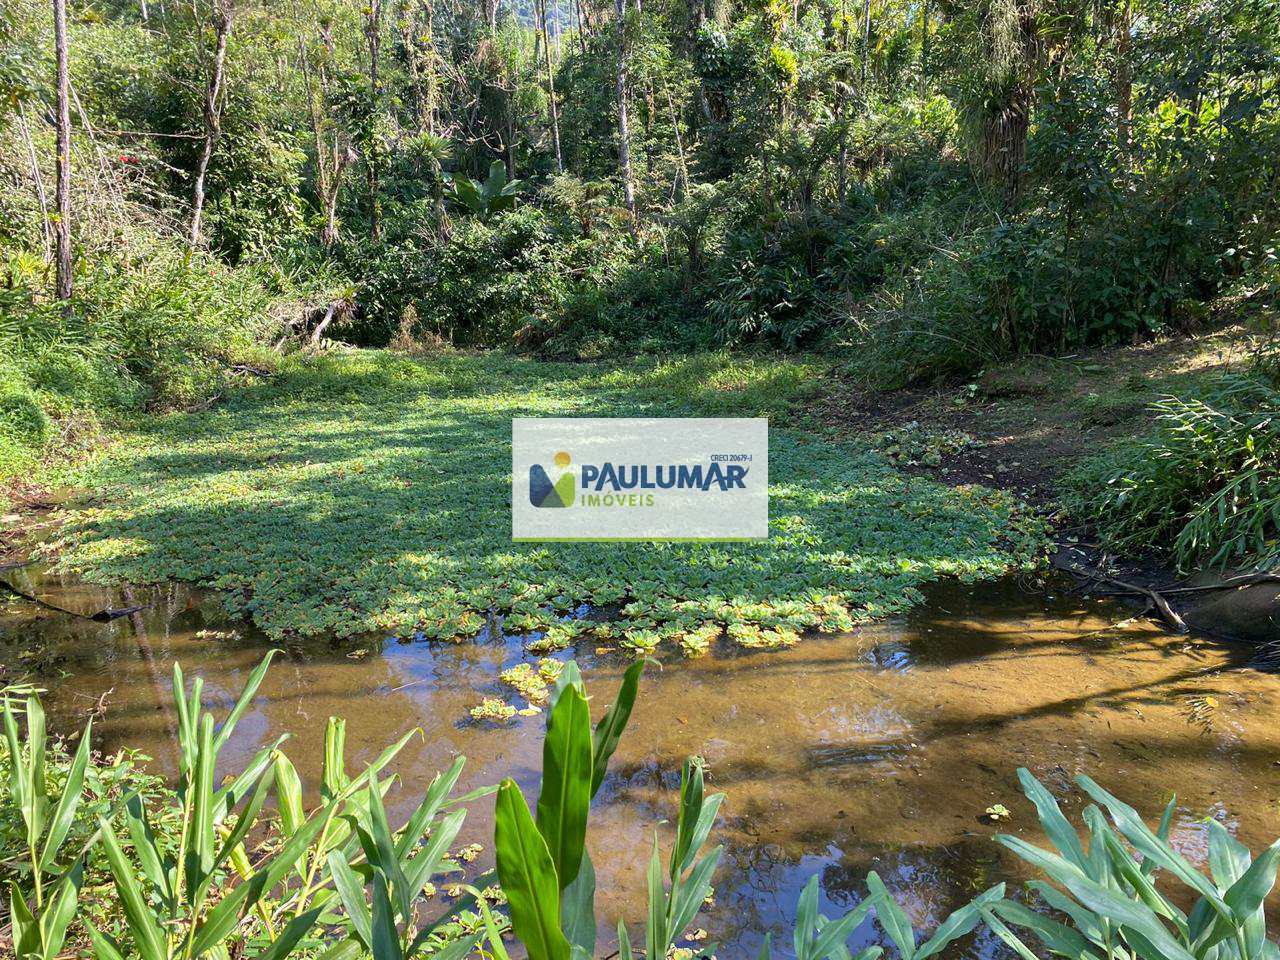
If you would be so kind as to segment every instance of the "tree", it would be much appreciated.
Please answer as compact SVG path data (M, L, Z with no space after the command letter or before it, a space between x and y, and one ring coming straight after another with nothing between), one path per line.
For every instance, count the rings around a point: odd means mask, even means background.
M205 183L208 167L221 130L221 105L224 81L226 53L234 15L234 0L212 0L212 14L215 33L215 50L204 102L204 138L195 178L190 234L190 242L193 247L198 246L202 238L202 218L205 199Z
M70 174L70 141L69 70L66 10L66 0L53 0L56 59L56 138L57 160L56 193L57 219L55 226L56 248L56 294L59 300L69 301L73 293L71 235Z
M617 54L616 77L618 152L620 173L623 181L624 201L630 217L630 229L634 235L638 227L630 144L628 113L628 61L626 19L626 0L615 0L615 9L617 20Z
M544 57L552 134L557 173L562 173L564 169L560 137L558 109L557 105L551 54L547 25L546 0L536 0L536 14Z
M353 156L349 134L334 118L329 108L331 97L330 80L334 57L331 23L323 20L321 27L323 56L313 70L310 63L311 58L304 41L299 39L299 62L305 88L316 159L316 192L324 212L321 240L326 248L332 246L337 237L337 203L346 169Z
M379 74L381 16L381 0L371 0L366 13L365 33L368 47L369 67L369 80L373 106L372 126L366 147L366 173L370 207L370 230L372 238L376 241L382 238L381 204L379 178L379 158L378 128L381 117L381 90Z

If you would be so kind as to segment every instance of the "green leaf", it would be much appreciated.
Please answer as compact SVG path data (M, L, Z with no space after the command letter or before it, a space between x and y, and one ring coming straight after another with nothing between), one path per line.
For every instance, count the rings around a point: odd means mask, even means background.
M371 951L374 960L404 960L395 923L395 910L390 899L386 877L380 869L375 868L373 872Z
M281 831L286 838L290 836L304 823L306 818L303 803L303 790L300 777L295 767L285 754L277 750L273 753L272 761L280 819Z
M624 921L619 921L617 928L618 940L618 960L633 960L633 953L629 935Z
M336 890L356 935L367 950L372 950L372 919L365 898L364 886L340 852L334 851L329 854L328 863Z
M508 898L514 932L525 946L530 960L566 960L570 952L568 942L560 928L559 884L550 852L530 813L520 789L513 780L505 779L499 789L495 813L495 853L501 886Z
M135 948L143 960L167 960L167 947L165 935L152 913L146 897L134 874L133 869L125 857L113 830L108 822L100 819L100 839L107 856L111 871L115 879L115 891L134 939Z
M237 701L219 729L213 745L215 752L220 752L234 731L235 727L256 694L278 650L269 650L261 662L251 673Z
M571 945L579 949L589 957L594 956L597 932L597 926L594 904L596 877L589 853L584 849L578 876L562 893L562 929Z
M163 864L145 805L139 796L135 795L129 798L125 805L125 822L133 847L144 876L160 894L166 905L172 906L173 897L170 882L170 874Z
M48 870L53 864L57 854L72 824L82 795L85 773L89 758L92 723L91 718L83 732L76 752L71 763L63 790L50 822L39 864L41 870Z
M692 922L700 908L711 891L711 878L722 854L722 847L718 846L694 866L687 879L674 888L667 929L667 936L669 943L682 935Z
M237 885L206 915L204 922L197 927L192 938L192 955L197 957L223 941L238 922L244 910L250 909L286 875L319 833L339 801L334 797L284 844L274 857L248 880Z
M608 762L617 748L632 712L637 698L640 679L646 662L639 660L630 665L625 672L616 700L605 712L594 731L593 755L593 769L591 787L591 797L596 796L606 774Z
M536 822L550 852L561 890L568 886L577 875L582 859L591 794L592 770L592 738L589 709L586 699L576 687L569 687L550 711L543 747L543 778L538 800Z
M78 898L83 872L82 864L77 863L59 882L39 921L43 960L53 960L61 951L69 925L75 916Z
M430 823L454 787L467 761L464 756L459 756L447 771L436 775L429 786L422 801L407 822L396 843L396 854L401 860L413 848L426 831Z
M1192 866L1164 840L1152 833L1135 810L1098 786L1091 778L1082 775L1075 778L1077 783L1094 799L1106 808L1120 833L1146 857L1151 857L1160 866L1170 871L1183 882L1202 895L1219 914L1228 917L1228 910L1220 895L1207 878Z
M668 915L666 893L663 884L663 876L656 832L646 877L647 883L647 896L646 957L665 957L672 938L667 923Z
M903 960L914 960L916 948L914 931L910 922L902 908L892 896L876 872L872 871L867 874L867 883L872 895L877 899L875 910L877 920L898 949Z
M1005 885L1001 883L989 889L970 902L950 914L939 926L931 938L921 945L915 954L916 960L922 960L937 953L953 941L971 932L978 924L981 918L980 911L993 902L1002 899L1004 895Z
M814 943L811 955L817 960L830 956L838 948L844 945L848 938L864 921L872 909L876 906L877 900L874 896L868 896L852 910L840 919L826 924L819 933Z
M12 927L12 939L16 956L23 958L40 955L40 931L35 919L15 881L10 881L9 887L10 897L10 916Z
M1032 910L1015 901L1005 900L992 905L992 909L1006 920L1032 930L1049 949L1058 954L1078 960L1097 960L1086 937L1080 932Z
M111 938L97 929L90 921L85 920L84 924L89 934L96 960L125 960L124 954L117 943Z
M461 828L466 816L466 810L458 810L448 816L432 831L431 838L414 859L405 867L404 872L407 888L415 898L426 883L437 870L442 859L446 854Z
M303 938L311 931L325 907L319 905L291 919L285 927L265 950L258 954L255 960L281 960L291 954Z
M984 907L980 912L989 929L1018 955L1023 960L1040 960L1040 958L995 915L989 907Z
M1062 813L1053 795L1025 768L1019 768L1017 774L1022 785L1024 793L1036 808L1038 817L1045 833L1063 857L1078 867L1084 870L1086 858L1075 829Z
M369 855L370 864L381 872L395 896L396 911L392 914L407 918L410 914L411 902L417 891L410 889L396 853L380 791L376 783L371 783L367 790L369 818L372 838L376 847L376 856ZM376 917L373 932L377 936Z
M348 780L345 771L345 719L331 716L327 722L324 740L324 756L322 766L322 795L326 801L332 797L337 795L347 786Z

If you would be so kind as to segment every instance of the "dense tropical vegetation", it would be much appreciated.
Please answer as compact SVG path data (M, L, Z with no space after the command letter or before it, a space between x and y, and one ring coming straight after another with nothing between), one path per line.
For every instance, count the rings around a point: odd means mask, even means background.
M1233 318L1268 324L1280 269L1276 253L1280 10L1269 0L1216 0L1206 3L894 0L569 2L482 3L210 0L207 4L11 0L0 19L0 338L0 472L24 476L47 454L91 445L98 429L141 411L198 405L278 365L277 346L336 338L369 345L503 347L551 358L599 358L711 347L821 349L833 375L890 385L969 376L1000 357L1130 342ZM1117 474L1116 494L1088 510L1122 538L1174 532L1180 562L1274 560L1275 511L1253 508L1212 469L1189 490L1167 489L1159 467L1140 457ZM1273 366L1263 367L1242 419L1212 398L1196 420L1225 452L1239 428L1274 439L1275 417L1249 420L1250 409L1275 410ZM1249 468L1258 501L1275 503L1274 453ZM1160 511L1128 508L1142 489L1173 502ZM1223 510L1234 518L1223 538L1202 528Z

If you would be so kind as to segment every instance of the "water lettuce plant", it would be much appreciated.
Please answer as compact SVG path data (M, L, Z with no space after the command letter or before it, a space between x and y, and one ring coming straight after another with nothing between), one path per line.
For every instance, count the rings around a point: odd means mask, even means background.
M941 576L992 577L1031 559L1044 541L1008 495L976 487L951 487L902 473L870 447L841 444L787 426L794 400L810 387L817 370L795 360L745 360L722 354L623 366L545 363L496 355L446 354L419 361L385 352L349 351L294 364L278 378L233 394L217 408L142 425L100 461L66 478L95 492L98 502L75 509L49 550L65 568L99 582L186 580L221 589L232 612L250 616L272 636L379 633L449 641L494 629L529 636L531 650L545 653L590 638L646 654L666 645L698 653L721 633L750 646L785 646L809 628L832 631L904 609L919 598L918 587ZM518 415L771 415L771 531L767 543L512 544L510 533L510 420ZM609 619L574 620L585 603L612 615Z

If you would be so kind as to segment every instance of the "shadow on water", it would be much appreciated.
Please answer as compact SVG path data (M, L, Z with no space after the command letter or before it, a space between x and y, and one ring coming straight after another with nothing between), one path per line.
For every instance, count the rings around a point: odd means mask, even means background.
M725 958L752 956L767 930L784 945L800 888L817 872L828 912L847 910L863 895L866 871L877 869L923 928L998 880L1022 881L1030 875L991 840L996 829L979 819L988 806L1003 802L1015 815L1003 828L1036 839L1039 832L1017 789L1016 767L1028 766L1077 812L1082 804L1069 779L1088 772L1151 815L1175 787L1180 798L1174 840L1201 863L1207 854L1203 817L1214 816L1255 850L1274 839L1280 800L1280 677L1246 669L1247 651L1164 633L1117 604L1073 597L1061 581L1031 586L1008 578L992 585L936 584L913 613L841 636L809 638L791 650L767 653L728 652L649 671L634 720L595 807L591 838L604 926L643 917L643 864L655 826L665 841L682 758L695 752L708 760L711 786L729 794L716 833L726 852L703 922ZM292 735L286 748L306 777L317 775L326 717L345 715L353 761L366 761L406 729L423 728L400 755L394 803L403 815L433 774L460 753L468 756L463 791L513 775L531 794L537 787L542 719L533 716L498 730L468 721L467 709L501 690L499 671L528 658L521 639L491 629L476 641L457 645L373 638L357 649L315 641L287 646L237 731L229 760L236 763L281 731ZM95 740L105 753L127 745L152 755L157 772L173 774L175 755L170 679L173 660L205 676L207 696L216 708L228 705L268 645L250 626L227 618L217 598L183 586L108 589L57 578L32 567L5 573L14 587L84 616L106 608L143 608L102 624L12 598L0 600L0 680L26 675L47 686L51 716L66 731L96 711ZM597 711L612 699L624 664L584 648L578 651ZM491 809L482 803L469 818L461 841L488 843ZM955 947L955 955L994 957L1004 948L982 934Z

